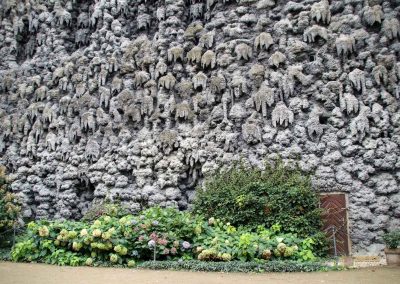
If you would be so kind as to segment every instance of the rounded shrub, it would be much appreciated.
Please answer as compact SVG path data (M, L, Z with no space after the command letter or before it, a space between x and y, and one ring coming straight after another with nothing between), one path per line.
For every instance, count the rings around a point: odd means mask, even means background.
M317 193L312 190L310 176L304 173L296 166L289 166L280 161L273 165L267 164L264 170L246 167L241 163L236 164L229 169L218 173L206 180L202 187L197 189L196 197L194 203L194 211L209 217L217 216L223 220L237 226L245 226L256 227L261 224L268 228L278 223L282 232L295 233L301 236L308 236L318 233L321 227L321 211L319 207L319 199Z

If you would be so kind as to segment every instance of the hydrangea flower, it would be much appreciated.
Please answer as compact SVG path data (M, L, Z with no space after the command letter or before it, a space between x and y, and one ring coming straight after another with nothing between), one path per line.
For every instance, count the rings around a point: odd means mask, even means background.
M72 247L73 250L75 251L79 251L82 247L83 246L82 243L77 242L73 242Z
M274 254L277 256L283 256L286 250L287 249L286 244L282 243L280 243L276 246L278 247L274 250Z
M155 221L152 221L152 225L155 226L159 225L159 223L156 219Z
M48 236L49 234L49 230L47 226L43 226L39 228L38 233L39 231L39 236L44 237Z
M196 228L194 230L194 231L196 235L200 235L202 233L202 229L200 225L196 226Z
M182 247L185 249L190 249L191 248L191 244L189 242L185 241L182 243Z
M277 247L278 250L283 253L286 249L286 244L285 244L281 242L281 243L278 244Z
M69 231L68 233L68 237L69 239L73 239L77 236L77 232L73 231Z
M64 237L67 237L68 233L69 232L65 229L63 229L60 231L60 235Z
M156 243L154 240L150 240L148 243L149 248L150 247L154 247Z
M227 253L223 253L221 257L223 261L230 261L232 258L231 254Z
M30 230L32 230L37 226L35 222L32 221L28 223L27 228Z
M285 252L284 250L284 255L285 257L289 257L293 255L295 251L293 247L286 247Z
M272 254L271 250L267 249L263 251L262 254L262 258L266 260L269 260L271 258Z
M91 234L95 237L100 237L102 235L102 231L100 229L96 229L92 231L94 232Z
M111 237L111 233L110 232L106 232L102 234L102 239L107 240L109 240Z
M174 247L172 247L170 251L172 255L173 254L176 254L177 253L177 249Z
M127 264L129 268L130 267L134 267L136 264L137 263L133 260L129 260Z
M161 238L162 239L158 239L157 242L159 244L164 246L167 245L168 241L169 240L165 239Z
M136 219L132 219L134 220L131 220L131 225L137 225L138 221Z
M93 263L93 259L91 258L87 258L85 262L85 263L87 266L91 266Z
M80 233L80 236L83 237L88 235L88 233L87 229L82 229Z
M110 260L112 263L116 263L118 260L118 255L114 254L110 254Z
M125 215L124 217L123 217L119 219L119 223L122 225L126 225L128 221Z
M119 245L118 245L114 247L114 251L121 255L126 255L127 253L127 248L123 246Z

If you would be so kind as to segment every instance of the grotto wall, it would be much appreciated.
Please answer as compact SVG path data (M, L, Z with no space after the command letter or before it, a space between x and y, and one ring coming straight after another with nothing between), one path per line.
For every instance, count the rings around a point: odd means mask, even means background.
M241 158L259 167L263 160L272 160L280 156L285 160L297 160L305 171L315 171L314 186L317 191L348 191L350 226L354 252L376 252L382 248L381 234L386 230L400 225L400 118L399 107L400 77L400 1L362 0L327 1L219 0L91 0L2 0L0 6L0 162L11 171L12 187L24 200L24 216L39 218L79 218L93 201L107 197L119 199L135 211L145 204L158 204L186 209L195 194L195 186L216 169Z

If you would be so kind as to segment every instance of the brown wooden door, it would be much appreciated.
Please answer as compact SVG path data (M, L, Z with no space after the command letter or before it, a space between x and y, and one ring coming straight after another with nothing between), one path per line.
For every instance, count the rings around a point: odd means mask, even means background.
M334 256L333 236L333 232L335 231L337 252L338 255L349 255L350 251L348 229L347 206L346 195L342 193L329 193L325 194L320 194L320 205L323 210L322 218L323 220L323 229L326 233L329 239L331 247L330 252Z

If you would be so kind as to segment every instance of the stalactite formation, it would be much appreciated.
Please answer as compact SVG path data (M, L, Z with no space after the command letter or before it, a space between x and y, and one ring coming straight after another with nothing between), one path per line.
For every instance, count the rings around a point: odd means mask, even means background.
M256 166L280 156L285 161L296 160L303 169L314 173L313 184L317 191L348 191L352 242L356 251L379 249L372 246L385 230L400 225L400 117L399 110L400 88L400 2L396 0L320 0L300 1L244 0L2 0L0 6L0 162L9 168L12 188L24 200L24 216L31 218L79 218L92 201L105 198L118 199L134 211L144 204L189 208L195 193L195 189L212 170L231 165L233 160L241 158ZM92 190L80 199L83 179Z

